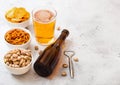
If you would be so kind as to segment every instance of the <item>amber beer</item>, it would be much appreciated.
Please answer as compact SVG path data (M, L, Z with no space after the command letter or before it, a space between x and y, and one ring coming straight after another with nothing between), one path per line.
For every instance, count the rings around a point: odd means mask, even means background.
M49 7L50 8L41 8L43 7L39 8L33 10L33 23L35 35L37 41L41 44L46 45L51 43L54 39L54 33L56 18L56 11L53 9Z

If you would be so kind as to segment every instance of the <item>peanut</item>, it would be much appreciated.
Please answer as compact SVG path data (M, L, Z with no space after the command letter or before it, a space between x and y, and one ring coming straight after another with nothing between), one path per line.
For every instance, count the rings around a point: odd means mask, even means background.
M20 63L17 61L12 63L15 65L18 65Z
M11 55L14 57L15 57L19 56L16 54Z
M6 57L7 58L11 57L11 54L7 54L5 55Z
M67 68L69 66L66 64L61 65L64 67L62 68Z
M7 65L9 65L9 62L6 62Z
M77 59L79 58L77 58L72 59L76 62L80 61Z
M5 64L11 67L16 68L24 67L28 65L28 63L29 65L32 59L31 56L31 51L29 50L25 50L15 49L17 50L12 50L9 52L4 56L4 60Z
M28 65L30 62L30 60L27 60L25 64Z
M66 76L68 74L66 72L62 72L61 75L62 76Z
M14 65L15 68L19 68L19 65Z

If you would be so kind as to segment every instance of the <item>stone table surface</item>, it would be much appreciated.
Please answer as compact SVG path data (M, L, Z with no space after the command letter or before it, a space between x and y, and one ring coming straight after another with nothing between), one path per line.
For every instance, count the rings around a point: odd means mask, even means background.
M119 39L120 33L120 0L0 0L0 85L120 85L120 37ZM44 4L53 6L57 11L57 20L56 27L60 26L61 30L60 31L59 31L55 29L55 37L57 38L59 33L62 29L66 28L70 31L70 34L66 41L64 50L72 50L76 53L74 57L77 57L79 60L79 62L74 62L75 75L75 79L71 79L69 75L69 71L68 67L67 69L60 68L57 73L52 79L46 78L41 77L37 75L32 67L31 68L29 72L23 75L19 76L11 75L8 70L7 70L3 64L3 58L6 52L10 50L7 46L4 41L4 34L7 30L11 28L6 22L4 18L5 11L15 6L20 6L24 7L31 13L33 9L34 8L42 5ZM28 27L27 29L31 31L32 35L32 40L30 46L31 51L32 49L33 56L33 60L37 59L38 54L39 53L33 49L35 45L39 46L40 51L41 50L45 50L43 49L47 46L42 46L36 42L33 31L32 23L32 19L31 18L31 23ZM61 73L62 71L66 71L67 72L67 76L65 77L61 77ZM67 59L68 58L64 57L65 62L67 63Z

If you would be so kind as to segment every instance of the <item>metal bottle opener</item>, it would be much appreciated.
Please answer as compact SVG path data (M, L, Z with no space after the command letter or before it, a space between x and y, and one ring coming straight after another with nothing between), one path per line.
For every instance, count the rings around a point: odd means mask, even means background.
M72 58L75 54L75 52L73 51L64 51L64 55L68 57L69 67L70 76L73 80L74 76L74 69L73 65Z

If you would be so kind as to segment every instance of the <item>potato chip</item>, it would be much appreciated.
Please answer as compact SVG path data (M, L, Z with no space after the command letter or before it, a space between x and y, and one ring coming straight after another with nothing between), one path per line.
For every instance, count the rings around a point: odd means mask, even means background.
M25 13L26 15L26 10L23 8L17 8L16 12L15 13L16 18L20 18L24 17Z
M7 20L12 22L19 23L29 19L30 15L29 12L27 12L25 8L21 7L17 8L18 7L13 7L15 8L10 9L6 14L5 16Z
M11 18L13 18L15 14L14 14L16 10L16 7L13 8L6 13L6 17Z

